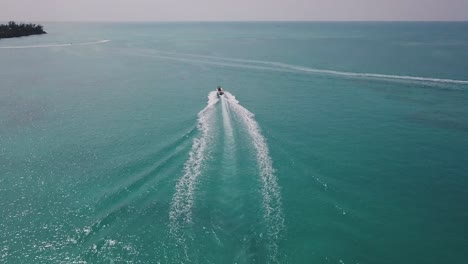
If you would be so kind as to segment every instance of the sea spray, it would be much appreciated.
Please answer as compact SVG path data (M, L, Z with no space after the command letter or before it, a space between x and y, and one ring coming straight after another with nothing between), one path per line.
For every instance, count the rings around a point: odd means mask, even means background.
M169 224L171 234L181 246L186 247L184 235L182 233L182 229L192 222L192 210L194 203L194 195L198 178L202 172L202 166L206 158L207 145L208 145L210 138L211 124L210 124L213 114L213 107L219 100L217 97L216 92L211 92L208 96L207 106L203 110L198 113L198 130L201 132L200 136L194 139L188 160L184 163L184 170L182 176L176 185L176 191L173 197L169 214L170 223Z
M269 256L269 260L272 262L278 262L277 258L278 252L278 243L281 233L284 228L284 218L282 210L281 195L277 179L274 173L272 162L266 140L262 134L253 114L248 110L239 104L239 103L232 94L226 92L228 105L240 118L246 127L256 152L257 165L259 170L262 187L262 194L264 214L264 219L267 224L267 233Z

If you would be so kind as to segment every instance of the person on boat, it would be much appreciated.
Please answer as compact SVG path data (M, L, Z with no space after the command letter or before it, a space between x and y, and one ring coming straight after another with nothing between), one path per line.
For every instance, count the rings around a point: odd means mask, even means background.
M221 86L218 86L217 89L218 95L223 95L224 93L223 88L222 90Z

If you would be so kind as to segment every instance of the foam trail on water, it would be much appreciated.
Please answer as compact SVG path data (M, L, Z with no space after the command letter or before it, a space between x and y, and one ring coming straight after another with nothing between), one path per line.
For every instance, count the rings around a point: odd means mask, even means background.
M210 138L211 124L210 124L213 114L213 107L219 100L217 97L216 92L209 92L207 105L203 110L198 113L198 129L201 135L194 139L188 160L185 162L184 167L183 175L176 185L176 191L173 197L169 214L170 222L170 233L177 239L179 243L183 243L184 239L181 233L181 228L192 221L192 208L194 204L194 194L198 177L199 177L202 171L202 166L206 158L206 151Z
M264 70L311 73L316 74L323 74L361 78L371 78L393 80L409 81L452 84L459 84L466 85L468 84L468 80L447 79L443 78L421 77L415 76L399 75L368 73L349 72L324 69L311 68L303 66L271 61L241 59L226 57L221 57L195 54L171 52L154 50L151 52L159 54L165 54L173 56L184 56L193 58L206 59L211 61L197 61L200 63L236 67ZM192 59L185 59L166 56L160 56L160 58L172 59L182 61L189 61L196 62Z
M270 259L271 262L277 262L278 247L278 243L281 233L284 228L284 218L282 210L282 206L280 188L272 166L272 162L266 140L261 133L259 126L252 113L242 106L239 103L232 94L226 92L228 105L240 118L246 127L253 144L256 151L256 157L262 185L262 193L264 213L264 218L267 224L267 237L269 241Z
M158 58L176 61L192 63L197 64L201 64L221 66L225 66L230 67L247 69L262 70L274 71L287 72L297 72L297 70L285 69L285 68L266 66L262 66L251 64L244 64L233 62L226 61L210 60L203 60L191 58L172 57L170 56L154 54L138 54L134 53L130 55L135 55L147 57Z
M6 46L0 47L0 49L18 49L37 48L41 48L56 47L75 46L86 45L90 45L104 43L111 41L109 40L99 40L101 41L90 42L78 43L72 44L74 43L58 44L51 44L41 45L21 46Z
M321 74L340 75L342 76L372 78L390 79L405 80L413 81L432 82L440 83L463 84L468 84L468 81L464 80L445 79L439 78L422 77L399 75L378 74L372 73L364 73L346 72L330 70L318 69L299 66L275 62L269 62L273 65L275 65L289 69L301 71Z
M226 135L229 142L229 143L234 144L234 139L232 126L230 116L228 111L229 111L226 100L228 100L223 96L221 99L222 107L223 123L225 130Z

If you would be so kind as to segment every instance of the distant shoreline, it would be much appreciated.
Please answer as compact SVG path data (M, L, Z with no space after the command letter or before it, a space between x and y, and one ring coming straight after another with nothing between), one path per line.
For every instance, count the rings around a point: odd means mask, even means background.
M468 20L218 20L189 20L185 21L181 20L170 20L166 21L162 20L67 20L61 21L42 21L48 23L114 23L468 23Z
M42 34L46 34L48 33L43 30L43 25L28 23L30 24L21 23L19 24L13 21L8 22L8 24L0 24L0 39L5 38L11 38Z

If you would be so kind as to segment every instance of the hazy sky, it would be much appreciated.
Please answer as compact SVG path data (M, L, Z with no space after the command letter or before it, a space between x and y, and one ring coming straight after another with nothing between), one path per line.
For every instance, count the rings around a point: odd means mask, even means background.
M0 21L16 20L21 21L214 21L223 20L227 21L248 20L252 21L259 20L326 20L330 21L357 20L468 20L468 0L171 0L32 0L0 0Z

